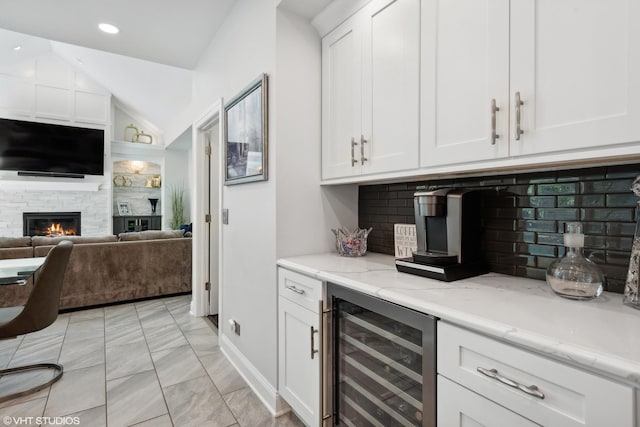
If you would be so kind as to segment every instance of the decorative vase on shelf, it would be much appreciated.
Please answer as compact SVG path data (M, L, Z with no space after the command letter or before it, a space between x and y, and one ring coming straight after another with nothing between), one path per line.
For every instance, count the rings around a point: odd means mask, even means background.
M155 198L150 198L148 199L151 205L151 210L153 216L154 214L155 216L156 212L157 203L159 199Z
M624 292L623 303L636 309L640 309L639 289L640 279L640 202L639 200L636 210L636 218L637 218L633 242L631 251L630 260ZM635 195L640 197L640 176L634 180L631 189Z
M603 291L604 276L598 265L584 257L583 251L584 243L584 236L581 222L567 222L564 237L564 244L566 248L566 255L553 262L547 270L546 280L556 294L566 298L578 300L589 300L598 297Z

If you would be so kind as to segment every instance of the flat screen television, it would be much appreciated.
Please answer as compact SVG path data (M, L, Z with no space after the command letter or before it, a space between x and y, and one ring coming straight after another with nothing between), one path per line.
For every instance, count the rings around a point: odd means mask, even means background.
M0 119L0 170L18 171L19 175L40 175L47 176L80 177L87 175L104 175L104 131L102 130L7 119Z

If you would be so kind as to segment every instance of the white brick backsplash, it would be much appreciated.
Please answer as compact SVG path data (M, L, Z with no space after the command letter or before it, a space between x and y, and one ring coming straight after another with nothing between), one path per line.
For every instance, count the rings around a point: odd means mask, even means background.
M38 191L22 190L18 191L0 190L0 236L15 237L22 236L24 212L53 212L58 211L62 212L81 211L81 234L85 236L112 234L112 227L109 207L110 199L110 189L102 189L98 191Z

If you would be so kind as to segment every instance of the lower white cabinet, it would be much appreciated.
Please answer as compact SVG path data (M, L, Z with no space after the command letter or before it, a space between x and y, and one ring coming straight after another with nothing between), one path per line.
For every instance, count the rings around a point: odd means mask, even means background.
M438 390L439 426L464 425L457 422L450 424L440 417L466 413L471 417L475 407L459 397L461 393L470 393L481 407L486 406L486 410L497 411L496 406L505 410L504 414L479 424L489 426L516 425L542 425L547 427L612 426L634 426L634 391L632 387L597 375L462 328L440 321L438 325L437 363L439 376L444 377L459 386L450 394L442 389ZM503 423L515 413L534 424L526 424L524 420L519 424Z
M475 427L479 426L496 427L532 427L538 425L475 393L439 375L437 380L438 394L441 398L437 400L438 427Z
M284 269L278 268L279 286L278 311L279 321L278 346L279 350L278 365L278 393L291 407L297 415L307 426L314 427L320 425L320 374L321 354L320 311L322 282Z

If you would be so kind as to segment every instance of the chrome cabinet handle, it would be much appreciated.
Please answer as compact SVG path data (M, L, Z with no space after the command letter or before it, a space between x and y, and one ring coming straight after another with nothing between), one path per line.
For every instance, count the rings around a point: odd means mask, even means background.
M491 101L491 145L495 145L496 144L496 140L499 139L499 135L496 132L496 113L501 110L497 107L495 98L494 100L493 98Z
M301 295L305 294L305 292L303 289L299 289L293 285L285 285L285 288L294 292Z
M363 166L365 162L369 160L364 156L364 144L368 142L364 137L365 136L361 135L360 142L361 159L361 163Z
M351 140L351 165L352 167L359 161L355 159L355 147L358 143L356 142L354 137L352 137Z
M311 359L314 359L314 355L319 352L319 350L315 349L314 340L314 334L318 332L318 329L314 329L314 328L312 325L310 328L310 347L311 351L310 353Z
M481 367L477 367L477 371L482 374L488 377L495 379L504 384L509 386L520 390L527 394L540 399L544 399L545 397L544 393L540 391L536 385L526 386L508 378L500 375L496 369L488 369Z
M519 90L515 94L515 103L516 121L515 140L520 140L520 134L521 136L524 132L521 127L521 107L524 103L521 99Z

